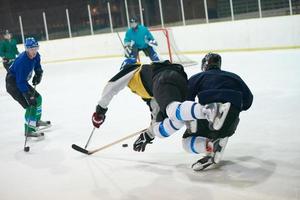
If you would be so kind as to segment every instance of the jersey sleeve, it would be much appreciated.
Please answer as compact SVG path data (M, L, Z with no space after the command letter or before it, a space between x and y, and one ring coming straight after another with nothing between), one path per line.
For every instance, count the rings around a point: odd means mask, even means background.
M125 34L124 43L124 45L127 43L131 42L130 33L130 29L128 29Z
M139 66L133 65L131 66L126 68L118 73L110 80L108 82L104 88L103 92L102 93L101 98L98 102L99 105L104 108L107 108L110 102L116 94L117 94L128 85L129 82L132 78L135 72L137 71L138 67Z
M188 91L187 100L189 100L194 101L197 95L198 90L197 89L197 84L199 79L199 75L197 74L193 76L188 80Z
M18 52L17 43L15 39L14 42L14 51L15 55L16 55L20 54L19 50Z
M21 66L23 67L18 67L16 71L16 83L19 90L23 93L27 92L29 90L28 85L27 79L28 75L27 70L26 72L25 67ZM18 62L17 64L19 65L23 65L22 63Z
M0 41L0 42L0 57L4 57L4 49L3 51L4 45L2 41Z
M253 95L249 88L248 87L244 82L245 81L240 82L242 83L243 97L243 104L242 109L245 110L249 109L251 107L253 100Z
M43 71L41 65L40 61L41 63L40 54L38 54L36 59L36 63L34 67L35 74L36 73L38 73Z
M146 31L146 35L148 40L150 41L151 40L155 40L153 36L149 30L149 29L145 27Z

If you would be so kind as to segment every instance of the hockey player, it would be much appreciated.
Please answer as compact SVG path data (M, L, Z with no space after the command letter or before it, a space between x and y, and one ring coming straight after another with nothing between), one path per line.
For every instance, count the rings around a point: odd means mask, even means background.
M152 121L150 127L138 137L133 147L135 151L144 151L147 144L151 143L155 136L162 137L166 137L171 135L184 126L184 121L188 121L192 119L186 117L186 111L192 111L193 115L193 119L206 119L209 121L213 128L218 129L221 127L230 105L214 104L203 106L195 102L192 104L188 102L184 102L187 94L187 76L180 64L172 64L168 61L162 62L154 62L150 65L143 65L139 64L131 65L125 65L121 71L117 74L108 82L103 91L102 96L97 105L96 110L93 114L92 119L93 124L97 129L104 121L108 106L114 95L115 95L126 86L128 86L134 94L135 93L144 99L148 104L152 113ZM174 112L177 116L181 116L180 121L176 119L173 121L168 118L168 115L172 117ZM184 106L182 106L183 110L176 108L178 102L183 102ZM225 106L228 108L226 112Z
M241 111L249 109L252 104L253 96L250 90L241 78L237 75L233 73L221 70L221 56L214 53L209 53L202 59L202 70L203 72L196 74L189 79L188 89L188 100L194 101L197 95L200 104L209 104L213 102L230 102L231 104L230 109L221 130L212 130L207 121L201 119L195 120L190 122L188 128L183 136L183 146L185 150L191 153L205 153L206 155L191 166L196 171L202 170L216 163L220 162L223 152L228 140L228 138L234 134L239 122L239 114Z
M40 121L42 112L41 106L42 104L42 98L40 94L28 83L34 70L35 75L33 76L32 83L35 86L39 84L42 78L43 72L40 62L40 54L38 53L39 45L37 41L34 38L30 37L25 39L25 51L20 54L15 60L8 70L6 78L6 89L9 94L26 110L25 115L25 134L29 137L37 137L42 135L42 133L36 131L42 127L46 127L50 126L50 121Z
M10 66L16 57L19 53L16 44L17 44L16 40L12 38L12 35L7 29L3 35L4 39L1 43L0 46L0 57L2 57L2 60L4 68L8 71L9 66Z
M135 18L131 18L133 19L130 19L130 27L127 31L125 35L124 41L125 51L125 57L129 58L133 58L137 59L139 51L143 51L147 57L148 56L151 60L152 61L159 61L159 57L156 51L155 50L156 45L157 47L157 43L152 35L148 29L148 28L142 25L138 24L137 20Z

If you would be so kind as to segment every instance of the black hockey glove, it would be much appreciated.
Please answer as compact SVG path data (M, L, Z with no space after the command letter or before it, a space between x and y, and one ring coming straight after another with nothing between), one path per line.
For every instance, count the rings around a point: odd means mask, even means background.
M9 59L7 58L2 58L3 63L9 63Z
M36 106L37 104L37 102L35 96L33 96L29 91L25 93L23 93L23 95L24 97L29 106Z
M43 73L43 71L41 70L37 71L36 71L34 76L32 80L32 84L34 85L38 85L41 81Z
M92 118L92 122L94 126L94 127L99 128L101 124L102 125L104 122L106 117L105 114L107 112L108 108L103 108L99 105L97 105L96 108L96 112L93 113Z
M140 151L144 152L147 144L152 144L152 140L155 138L153 137L146 131L140 134L140 135L134 143L133 146L133 150L136 151L140 152Z

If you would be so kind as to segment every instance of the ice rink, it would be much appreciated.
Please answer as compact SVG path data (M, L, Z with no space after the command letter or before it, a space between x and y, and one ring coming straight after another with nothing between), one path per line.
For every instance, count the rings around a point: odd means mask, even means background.
M5 91L5 72L1 65L0 77L0 200L7 200L115 200L119 199L130 200L151 200L155 199L168 200L197 200L201 199L210 200L214 199L245 200L259 199L264 200L300 200L300 105L300 49L294 50L268 51L230 53L221 53L223 60L223 69L239 74L249 86L254 95L254 102L249 111L241 113L241 120L235 135L230 138L221 163L213 169L201 172L194 172L189 166L202 156L185 153L181 146L182 131L164 140L157 138L152 145L148 145L144 154L132 151L132 144L135 138L129 139L122 143L128 143L129 147L123 148L121 143L89 156L74 151L70 145L74 143L84 147L92 129L91 117L103 88L108 80L119 70L123 58L88 60L43 64L44 74L42 82L37 88L43 98L43 119L52 121L53 126L42 141L28 141L31 149L28 153L23 152L24 138L23 122L24 110ZM109 106L105 123L95 133L88 148L93 149L112 142L148 126L150 119L150 114L146 105L139 97L133 94L126 88L115 97ZM189 76L200 71L200 66L185 68ZM204 55L192 55L191 58L200 62Z

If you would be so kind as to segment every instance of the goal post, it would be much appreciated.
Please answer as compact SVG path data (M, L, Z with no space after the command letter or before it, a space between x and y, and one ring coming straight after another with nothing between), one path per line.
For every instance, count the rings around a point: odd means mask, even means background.
M161 57L161 59L167 59L174 63L178 63L183 65L184 66L188 66L197 65L198 63L184 55L184 53L180 51L180 50L176 44L176 42L172 33L172 29L162 28L151 28L150 31L153 36L159 45L156 47L156 51L158 52Z

